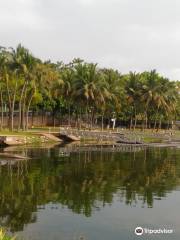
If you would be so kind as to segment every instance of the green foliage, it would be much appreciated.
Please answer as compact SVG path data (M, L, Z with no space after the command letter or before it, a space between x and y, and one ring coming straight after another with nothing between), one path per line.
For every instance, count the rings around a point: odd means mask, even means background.
M173 82L157 73L155 70L149 72L137 73L130 72L129 74L123 75L118 70L98 68L98 64L88 63L80 59L75 59L67 65L62 62L52 63L49 61L44 62L32 55L27 49L20 45L15 49L0 48L0 84L1 128L3 127L3 109L7 106L9 113L9 117L10 129L13 129L13 114L15 110L19 112L19 128L23 129L28 128L28 111L32 109L35 111L51 112L53 116L61 114L62 115L69 114L70 118L72 114L76 114L78 118L91 115L92 122L100 115L110 119L113 116L120 119L131 122L131 126L136 127L137 121L141 121L142 125L147 128L148 124L154 124L154 128L161 127L161 122L171 122L176 119L180 119L180 102L179 93L180 91L179 82Z

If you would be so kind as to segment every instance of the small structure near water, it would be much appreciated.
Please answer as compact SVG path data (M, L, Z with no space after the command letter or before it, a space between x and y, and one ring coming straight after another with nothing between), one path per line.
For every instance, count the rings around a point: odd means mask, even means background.
M0 145L21 145L26 143L26 137L22 136L0 136Z

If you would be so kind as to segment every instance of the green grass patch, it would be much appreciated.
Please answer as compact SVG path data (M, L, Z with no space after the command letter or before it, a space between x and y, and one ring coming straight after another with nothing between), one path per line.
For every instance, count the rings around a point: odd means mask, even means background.
M16 238L15 237L11 237L6 234L5 230L1 229L0 230L0 240L16 240Z
M144 143L161 143L163 140L159 138L148 137L144 137L143 140Z

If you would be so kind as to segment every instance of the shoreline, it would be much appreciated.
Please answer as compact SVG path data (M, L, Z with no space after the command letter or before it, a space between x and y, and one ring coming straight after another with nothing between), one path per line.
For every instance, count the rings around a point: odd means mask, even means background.
M66 133L66 136L71 138L67 140L63 138L64 132L59 128L52 131L45 131L44 129L41 131L34 131L34 129L30 131L24 132L0 132L0 146L9 146L28 145L61 144L72 143L96 145L129 145L161 147L180 147L180 131L173 131L166 132L162 131L158 133L155 133L149 130L145 132L137 131L132 131L125 130L117 132L115 131L104 131L102 132L98 130L94 130L90 131L84 130L79 131L78 129L68 129L69 132Z

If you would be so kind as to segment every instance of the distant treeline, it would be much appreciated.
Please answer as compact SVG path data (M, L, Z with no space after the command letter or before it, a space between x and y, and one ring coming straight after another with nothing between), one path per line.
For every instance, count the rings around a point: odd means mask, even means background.
M162 123L170 124L180 116L180 81L171 81L157 73L156 70L142 72L142 73L131 72L128 74L122 74L117 70L105 68L99 68L95 63L88 63L80 59L75 59L67 65L62 62L53 63L50 61L44 61L33 56L27 49L18 44L17 49L0 47L0 107L1 109L0 126L3 130L4 113L9 116L9 129L14 130L14 112L18 113L19 120L18 129L28 129L28 111L39 111L51 113L54 118L67 115L67 123L71 124L71 119L76 119L77 123L90 122L91 126L98 122L97 119L101 119L102 127L105 119L115 119L129 122L130 128L136 128L139 121L144 129L150 126L154 128L160 128Z

